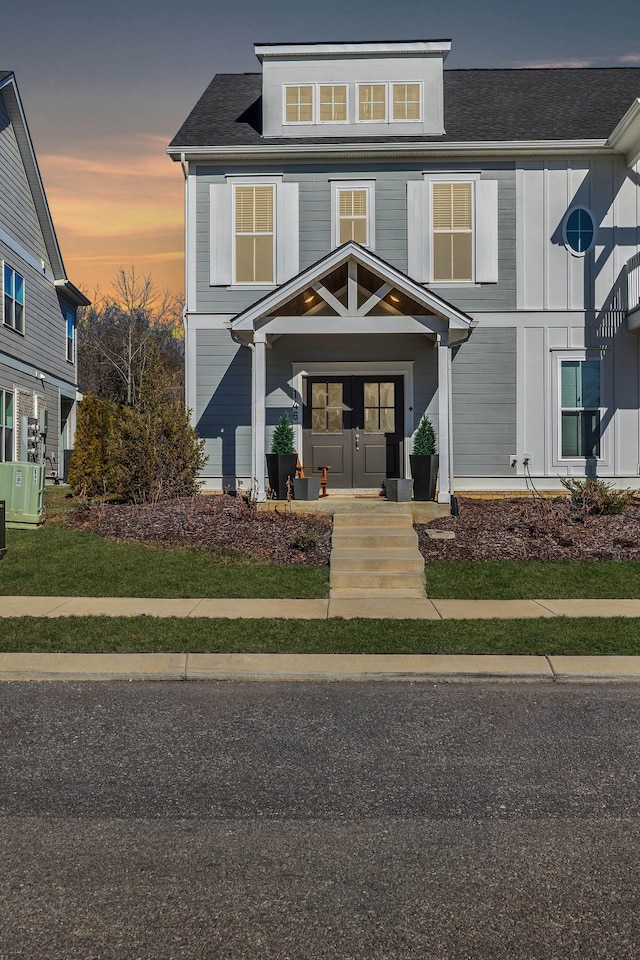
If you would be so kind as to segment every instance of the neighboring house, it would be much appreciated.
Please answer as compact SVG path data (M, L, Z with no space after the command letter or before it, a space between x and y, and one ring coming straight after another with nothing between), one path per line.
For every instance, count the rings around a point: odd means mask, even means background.
M72 447L77 396L76 331L76 307L90 303L67 279L18 91L14 73L0 70L0 461L22 460L27 454L27 438L23 429L29 418L46 455L47 476L62 475L64 466L64 451Z
M449 41L256 45L263 73L216 76L167 149L186 179L186 397L209 457L204 479L211 490L241 483L265 496L265 459L273 427L284 411L291 416L303 464L329 464L330 488L377 488L386 476L408 476L412 434L425 410L432 416L440 441L440 500L447 503L454 490L525 489L530 475L538 488L559 488L559 477L597 475L637 488L640 468L640 69L443 70Z

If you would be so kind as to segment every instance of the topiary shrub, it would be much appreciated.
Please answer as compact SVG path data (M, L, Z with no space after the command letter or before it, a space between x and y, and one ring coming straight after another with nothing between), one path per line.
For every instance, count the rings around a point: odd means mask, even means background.
M414 455L432 455L436 454L437 450L436 438L431 419L426 414L422 416L415 434L413 444L413 451Z
M294 451L294 434L292 425L287 415L283 414L275 427L272 440L271 452L275 454L292 454Z
M569 478L560 478L563 486L569 491L572 503L588 515L612 515L624 513L634 497L634 492L628 488L620 490L614 488L612 484L596 478L588 478L584 480Z
M88 497L103 496L109 489L112 477L111 471L112 437L113 420L111 407L107 400L101 400L94 394L88 392L78 406L75 444L68 466L67 481L76 495Z

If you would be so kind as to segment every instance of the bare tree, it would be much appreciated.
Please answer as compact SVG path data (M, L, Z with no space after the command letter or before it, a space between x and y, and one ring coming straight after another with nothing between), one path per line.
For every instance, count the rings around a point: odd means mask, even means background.
M176 395L182 396L184 379L184 346L182 334L182 298L166 293L161 295L155 288L150 277L137 275L134 267L127 269L121 268L113 282L113 294L104 296L98 290L94 293L92 305L80 313L78 328L78 370L80 387L105 399L131 406L137 402L151 349L157 350L164 368L174 379Z

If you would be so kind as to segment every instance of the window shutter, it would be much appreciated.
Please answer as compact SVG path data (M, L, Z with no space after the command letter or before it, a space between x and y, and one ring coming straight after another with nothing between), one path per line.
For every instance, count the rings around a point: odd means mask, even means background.
M232 284L232 257L233 235L232 212L232 186L225 184L210 184L210 286L227 285Z
M431 184L427 181L407 181L407 190L408 275L417 282L428 283L431 279Z
M298 183L283 182L276 186L276 282L280 284L297 275L299 271L299 187Z
M0 323L4 323L4 267L5 265L3 260L0 260Z
M475 185L476 193L476 205L475 278L477 282L492 283L498 283L498 180L478 180Z

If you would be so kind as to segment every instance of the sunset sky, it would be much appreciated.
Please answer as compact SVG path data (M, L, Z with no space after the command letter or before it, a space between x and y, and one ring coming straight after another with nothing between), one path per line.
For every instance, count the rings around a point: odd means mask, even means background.
M453 46L446 67L587 66L640 66L640 35L637 0L585 1L577 4L547 0L524 4L514 0L451 0L447 3L367 0L326 0L312 6L290 0L220 2L216 0L57 0L27 0L3 5L0 39L0 68L15 71L69 278L91 293L98 284L106 292L118 267L134 265L139 272L150 274L158 288L183 291L183 180L180 168L165 156L166 146L215 72L259 72L253 42L433 39L450 38Z

